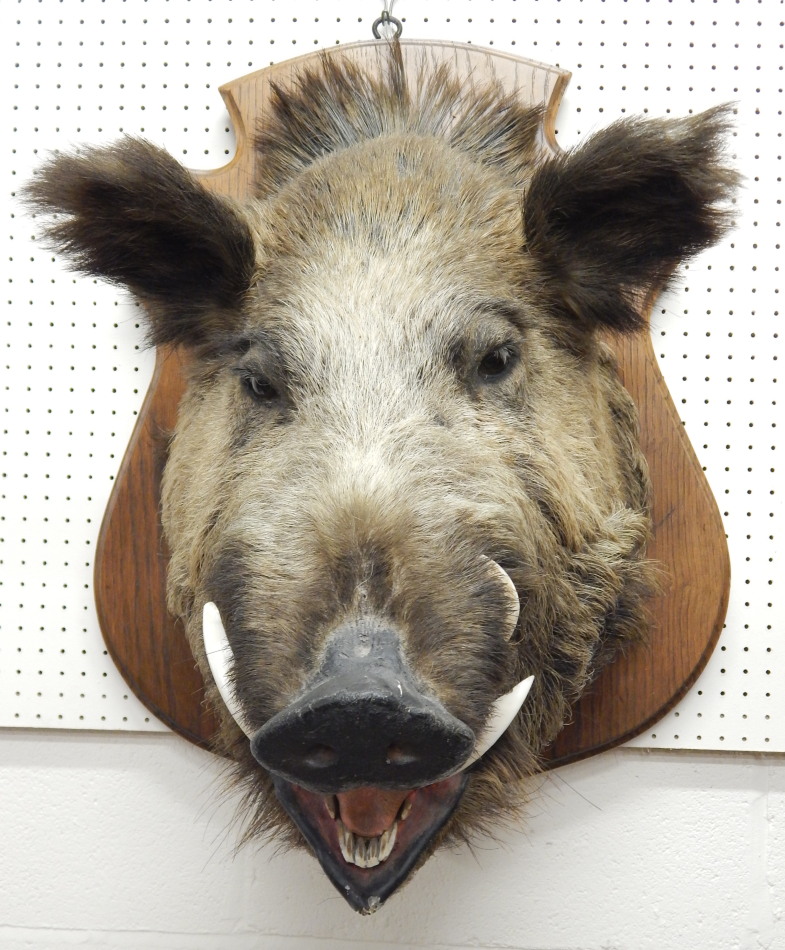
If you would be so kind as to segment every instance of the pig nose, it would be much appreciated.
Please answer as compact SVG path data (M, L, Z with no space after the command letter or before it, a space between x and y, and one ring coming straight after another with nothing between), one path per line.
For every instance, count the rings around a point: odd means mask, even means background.
M329 639L323 661L309 688L255 733L250 743L254 757L267 769L287 780L317 792L332 793L363 786L382 788L413 788L433 783L457 771L474 748L475 736L471 729L449 713L437 699L420 688L402 652L397 633L367 620L339 628Z

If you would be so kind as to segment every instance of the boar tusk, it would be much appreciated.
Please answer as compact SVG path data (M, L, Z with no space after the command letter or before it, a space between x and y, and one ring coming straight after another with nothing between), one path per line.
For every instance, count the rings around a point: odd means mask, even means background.
M477 742L473 751L461 769L464 770L473 764L490 749L507 729L519 711L528 694L535 676L529 676L510 691L502 696L493 703L485 726L481 736Z
M250 738L252 732L247 723L235 696L230 682L229 671L234 659L217 606L211 602L206 602L203 609L203 638L207 660L218 691L227 709L244 733Z
M505 638L509 640L512 636L515 630L518 620L520 612L520 602L516 587L507 572L495 561L487 557L483 556L484 560L488 561L490 565L494 568L497 575L504 585L507 611L506 624L506 631Z

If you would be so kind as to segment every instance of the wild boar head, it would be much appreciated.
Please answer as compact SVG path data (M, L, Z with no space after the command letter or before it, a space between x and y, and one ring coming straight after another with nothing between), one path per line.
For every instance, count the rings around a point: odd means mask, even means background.
M493 86L464 85L442 67L408 82L394 46L387 75L376 78L334 57L279 91L258 138L257 196L242 205L213 195L164 151L136 138L51 159L27 191L35 208L55 215L47 234L79 270L126 285L147 308L151 342L188 348L192 366L163 482L163 523L171 552L168 605L186 624L190 644L224 723L217 747L234 760L252 812L251 831L309 843L337 888L359 911L372 911L437 847L516 815L525 800L523 785L589 680L622 644L644 637L651 570L643 556L650 529L647 467L638 447L636 415L601 336L640 329L644 303L681 262L718 238L734 176L719 162L727 114L720 109L686 120L619 122L564 155L545 154L538 137L542 117Z

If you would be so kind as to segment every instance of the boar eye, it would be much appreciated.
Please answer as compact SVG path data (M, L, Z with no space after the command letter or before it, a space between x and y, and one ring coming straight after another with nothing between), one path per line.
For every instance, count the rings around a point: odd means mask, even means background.
M269 380L262 375L245 373L242 376L242 382L250 394L258 401L270 401L278 398L279 394L277 390Z
M514 347L510 344L503 344L488 351L479 362L477 371L480 378L484 381L497 381L507 374L516 361L517 353Z

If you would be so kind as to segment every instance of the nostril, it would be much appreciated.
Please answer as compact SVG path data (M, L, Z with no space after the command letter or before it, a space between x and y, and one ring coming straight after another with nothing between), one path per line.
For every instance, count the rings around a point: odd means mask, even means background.
M315 745L307 752L303 758L304 762L309 766L313 768L326 768L335 765L338 759L338 754L336 750L326 745Z
M414 751L407 747L393 743L388 746L386 753L386 760L387 764L400 766L412 764L418 760L418 757Z

